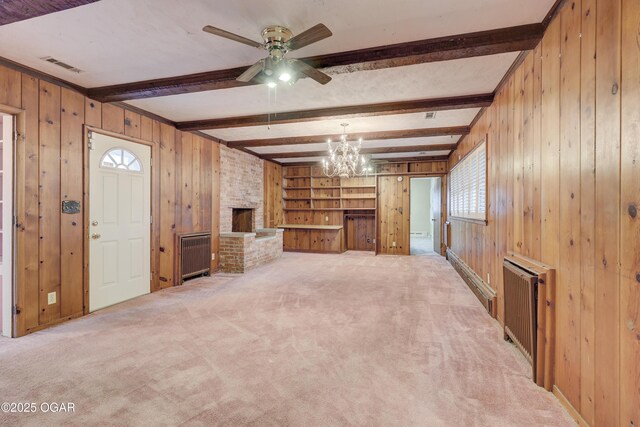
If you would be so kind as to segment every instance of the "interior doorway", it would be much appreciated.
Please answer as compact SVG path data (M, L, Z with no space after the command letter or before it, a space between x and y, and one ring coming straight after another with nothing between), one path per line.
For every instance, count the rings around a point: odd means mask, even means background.
M93 311L149 293L151 273L150 255L151 245L151 148L145 145L92 132L90 136L91 146L89 179L90 183L89 208L89 310Z
M13 237L12 233L13 213L13 201L14 139L15 116L0 113L0 204L1 208L0 223L0 233L1 237L0 252L0 317L2 324L2 336L12 337L12 306L14 290L13 269Z
M440 236L441 194L440 190L441 178L436 177L411 178L410 185L410 255L427 255L439 253L440 243Z

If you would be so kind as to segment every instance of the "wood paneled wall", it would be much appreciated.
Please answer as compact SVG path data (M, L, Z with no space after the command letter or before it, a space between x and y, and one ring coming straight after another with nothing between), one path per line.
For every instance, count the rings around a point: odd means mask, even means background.
M282 189L283 177L283 169L281 165L265 160L264 165L264 228L274 228L284 223L283 200L283 193Z
M74 91L8 68L0 67L0 104L22 110L22 131L16 149L16 202L17 218L16 235L17 255L16 259L18 320L17 334L22 335L85 313L88 297L84 290L84 213L61 215L61 202L66 199L83 201L84 192L84 125L153 143L152 207L154 218L152 229L152 291L174 285L174 238L176 232L213 230L214 251L217 255L219 218L219 144L190 133L182 133L171 126L113 105L98 103ZM58 296L55 304L47 304L47 293L56 291ZM211 267L217 267L217 257Z
M640 4L637 0L578 0L567 2L553 21L539 46L529 54L498 92L494 104L488 108L450 159L450 166L488 135L488 167L489 221L487 226L452 220L452 250L498 292L498 319L504 319L502 279L502 260L507 251L513 251L552 265L557 269L557 309L555 390L560 399L569 402L587 424L601 426L640 426L640 220L637 213L640 197Z

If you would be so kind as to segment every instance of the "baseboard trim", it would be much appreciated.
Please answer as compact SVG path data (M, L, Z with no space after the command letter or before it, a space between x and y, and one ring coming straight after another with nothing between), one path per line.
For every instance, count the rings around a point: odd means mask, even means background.
M447 248L447 259L454 268L483 305L491 316L495 318L497 317L497 294L490 286L483 281L481 277L474 272L471 268L451 250Z
M43 324L26 329L24 335L16 335L16 337L24 336L56 325L73 319L79 318L84 316L84 312L80 312L53 320L45 324Z
M590 427L588 423L584 420L580 414L573 406L564 395L560 389L554 384L552 392L556 398L561 404L573 419L577 422L579 426L584 427Z

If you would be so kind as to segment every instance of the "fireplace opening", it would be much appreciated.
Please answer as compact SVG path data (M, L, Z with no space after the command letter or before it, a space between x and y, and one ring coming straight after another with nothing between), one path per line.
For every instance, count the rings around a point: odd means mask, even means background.
M248 208L232 208L232 232L243 232L248 233L255 232L254 225L254 209Z

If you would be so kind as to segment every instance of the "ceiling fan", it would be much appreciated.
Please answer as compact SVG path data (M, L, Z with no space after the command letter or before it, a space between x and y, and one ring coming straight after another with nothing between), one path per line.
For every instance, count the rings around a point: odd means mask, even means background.
M268 56L254 64L241 74L236 80L247 83L253 81L266 84L271 88L276 87L278 82L293 84L299 77L306 76L324 85L330 81L331 77L300 60L284 58L287 52L302 48L331 36L331 32L324 24L319 24L295 36L288 28L281 26L268 26L262 32L263 44L255 41L209 25L204 27L203 31L257 48L267 50Z

